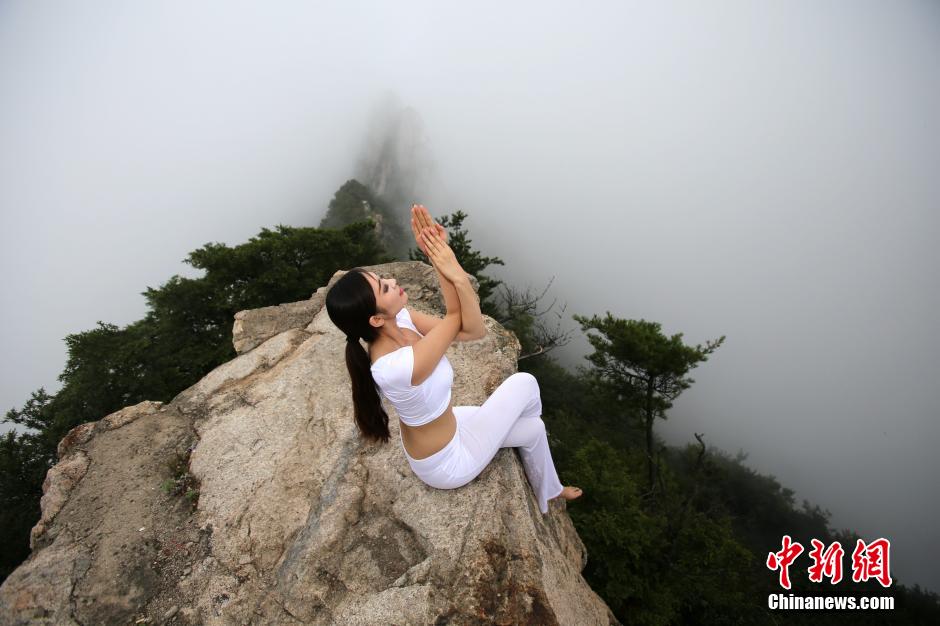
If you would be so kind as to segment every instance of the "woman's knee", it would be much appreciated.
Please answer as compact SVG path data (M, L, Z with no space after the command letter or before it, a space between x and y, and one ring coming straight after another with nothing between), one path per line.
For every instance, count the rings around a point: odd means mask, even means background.
M537 380L533 375L526 372L518 372L509 377L514 379L514 384L518 385L520 389L524 390L523 392L529 399L525 409L523 409L523 415L528 416L540 414L542 410L541 397L539 385Z
M515 379L521 384L527 385L537 390L539 389L538 381L533 375L527 372L516 372L509 377Z

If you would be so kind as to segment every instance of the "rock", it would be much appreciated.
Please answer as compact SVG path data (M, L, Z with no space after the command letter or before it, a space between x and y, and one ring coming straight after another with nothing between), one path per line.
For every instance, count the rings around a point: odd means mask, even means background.
M389 404L391 442L373 445L360 440L352 415L350 384L344 362L345 337L332 325L322 304L326 291L343 273L339 272L308 301L238 313L234 332L239 356L217 368L168 403L141 403L72 430L60 446L60 458L45 479L41 521L33 528L33 553L0 585L0 614L7 623L132 623L139 614L155 622L172 618L203 624L260 623L344 624L409 623L617 624L613 614L580 576L588 557L561 500L553 501L549 514L542 517L515 449L502 449L478 478L457 490L436 490L413 476L399 444L397 416ZM519 340L490 318L484 318L489 333L481 340L453 344L446 353L455 370L454 405L479 405L516 368ZM437 315L444 311L433 268L419 262L401 262L368 268L395 276L409 294L409 307ZM168 477L167 464L182 451L189 453L189 471L198 484L199 498L194 513L155 487Z
M235 316L233 331L233 344L237 354L242 354L253 349L271 337L294 328L302 328L308 324L323 307L326 289L322 286L309 300L238 312Z
M41 519L31 530L30 541L30 547L35 549L37 541L68 500L71 492L84 476L89 465L88 456L80 450L74 454L56 464L48 471L43 483L43 495L40 500L41 508Z

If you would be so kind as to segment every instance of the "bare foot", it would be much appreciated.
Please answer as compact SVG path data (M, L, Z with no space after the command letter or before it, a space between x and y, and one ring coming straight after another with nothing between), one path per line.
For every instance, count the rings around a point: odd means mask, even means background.
M569 486L565 486L560 494L555 498L563 498L566 500L572 500L577 498L582 495L582 490L578 487Z

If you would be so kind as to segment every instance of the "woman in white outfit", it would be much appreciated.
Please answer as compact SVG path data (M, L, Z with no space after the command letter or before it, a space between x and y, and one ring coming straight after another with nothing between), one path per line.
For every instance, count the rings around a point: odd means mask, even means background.
M440 490L461 487L481 473L501 447L519 447L523 465L542 513L548 513L548 500L560 497L570 500L582 495L580 488L561 485L551 457L542 412L538 381L530 374L521 372L509 376L481 406L452 406L453 371L445 353L452 342L480 339L486 333L475 291L446 241L446 229L433 222L423 205L412 206L412 227L418 247L428 256L437 271L447 311L443 319L406 308L407 296L395 279L354 267L336 282L325 297L328 316L347 336L346 361L351 380L355 420L362 436L370 440L389 441L388 417L379 399L379 390L398 412L402 447L411 469L425 483ZM368 343L368 354L359 341Z

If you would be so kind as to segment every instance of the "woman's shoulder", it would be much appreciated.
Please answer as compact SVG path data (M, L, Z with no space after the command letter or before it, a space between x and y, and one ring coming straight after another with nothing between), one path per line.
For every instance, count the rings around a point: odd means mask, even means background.
M408 345L391 351L380 356L372 362L370 369L374 380L384 391L395 390L403 391L412 388L411 381L413 370L414 357L412 346Z
M407 308L403 306L402 308L396 316L398 321L406 320L408 324L413 324L411 313Z
M390 368L396 368L400 366L410 366L413 361L413 345L406 346L397 348L380 354L375 358L371 360L371 368L373 371ZM410 378L410 370L409 372L409 380Z
M419 331L412 318L411 313L405 306L400 311L396 316L396 321L401 325L413 331L423 338L423 334Z
M384 344L380 346L371 343L367 352L369 356L370 360L373 365L398 351L392 344Z

